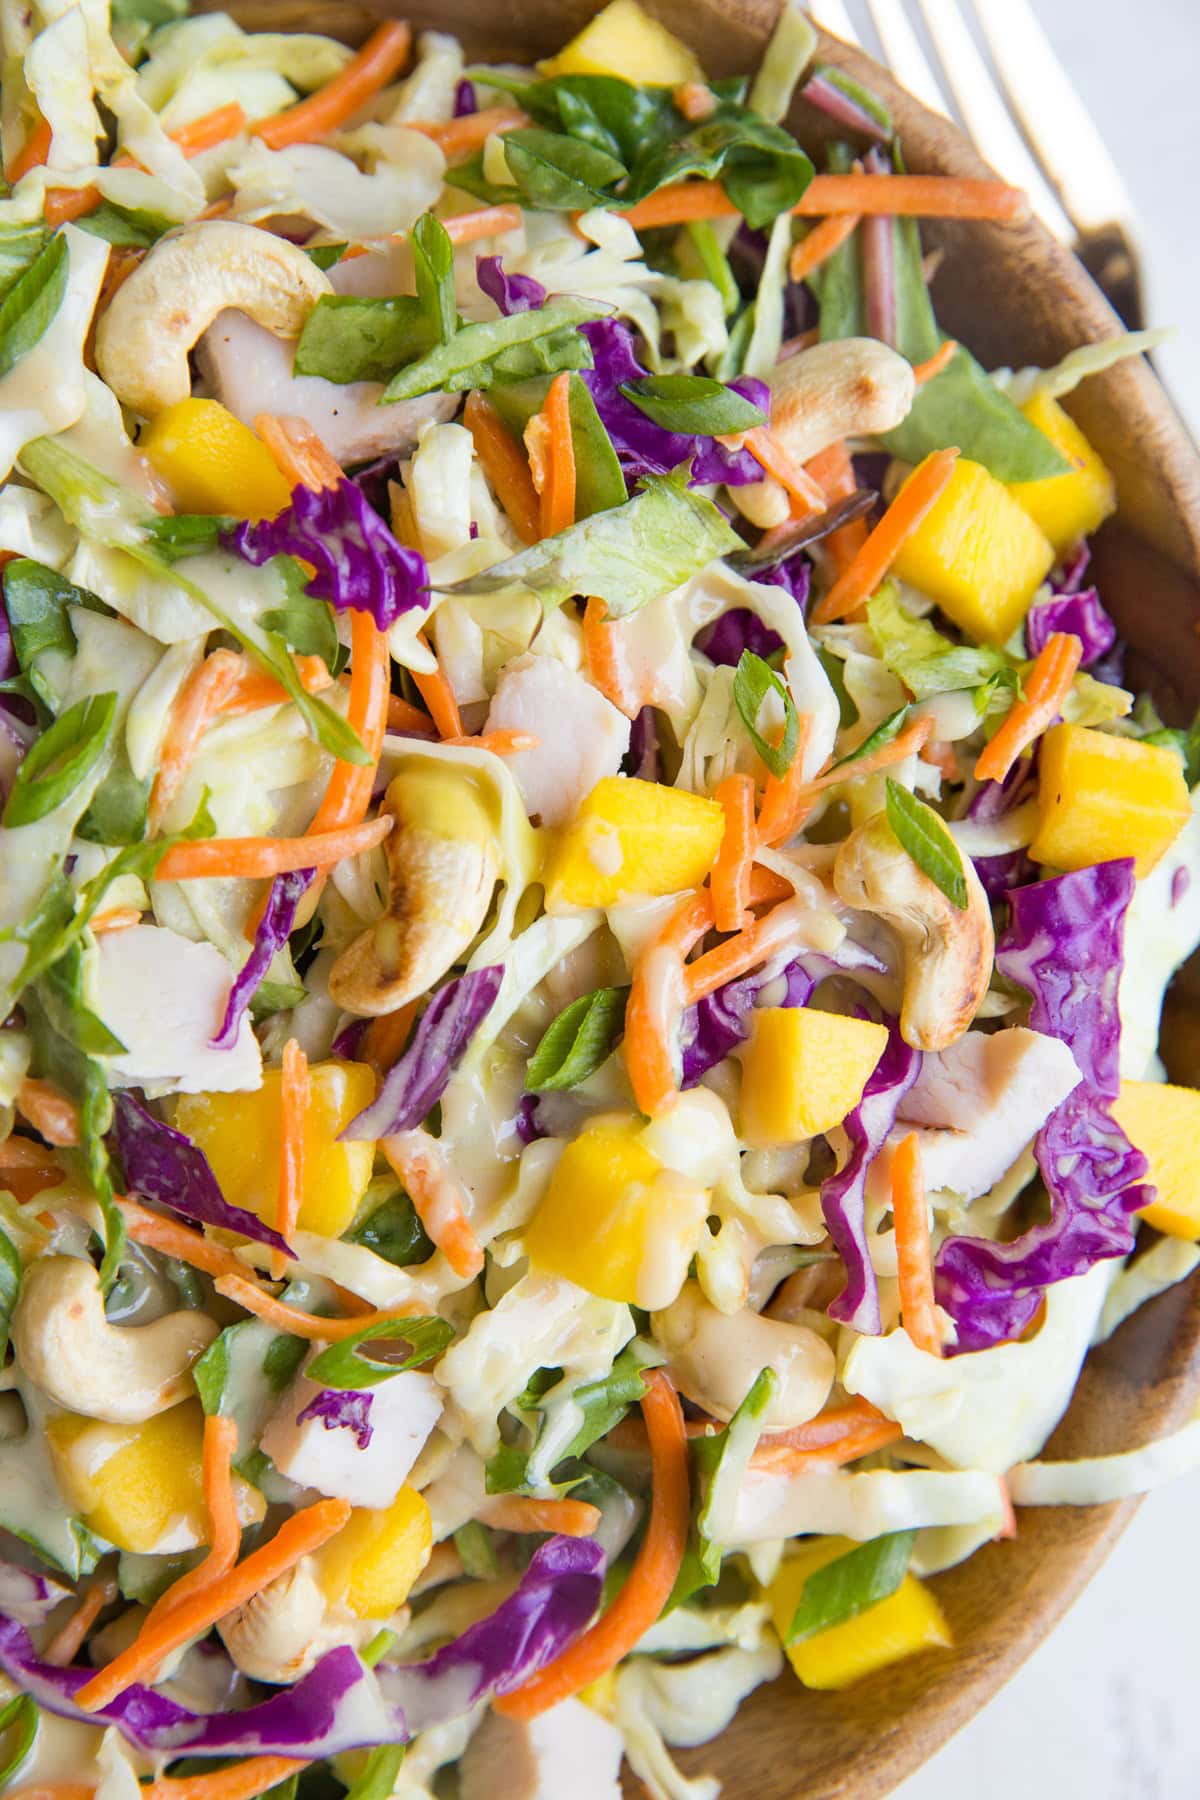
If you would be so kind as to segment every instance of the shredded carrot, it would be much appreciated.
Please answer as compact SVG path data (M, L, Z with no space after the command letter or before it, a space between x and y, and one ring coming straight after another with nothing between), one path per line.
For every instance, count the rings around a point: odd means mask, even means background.
M935 378L950 364L959 347L955 340L947 339L933 355L925 361L913 366L913 373L916 384L920 386Z
M520 207L514 204L499 204L445 218L442 222L451 242L456 246L475 241L481 238L505 234L519 229L523 222L523 215Z
M938 769L945 780L952 782L960 782L963 778L962 768L954 745L950 741L929 742L921 748L919 753L921 760Z
M454 1273L464 1282L475 1278L483 1268L484 1254L468 1218L466 1193L449 1168L437 1141L419 1128L382 1138L380 1146L387 1160L400 1179L429 1238L441 1250Z
M343 470L330 453L319 435L305 419L292 415L275 415L264 413L255 416L254 431L266 446L280 471L291 487L302 486L318 491L336 488L344 478Z
M532 544L539 536L540 505L527 460L517 442L489 401L479 391L471 391L464 408L463 423L471 434L476 454L486 477L518 536L524 544Z
M297 838L244 837L225 839L202 839L174 845L162 856L155 873L156 881L180 881L219 877L270 878L276 875L310 867L325 868L370 849L382 842L392 828L393 820L385 815L362 824Z
M538 748L542 740L537 734L506 728L475 735L465 735L443 739L447 745L485 750L499 756L513 755Z
M95 1787L81 1783L65 1781L44 1781L13 1790L6 1796L6 1800L94 1800L97 1791Z
M672 101L676 108L688 122L697 123L711 116L718 104L716 97L705 82L689 81L677 85L672 92Z
M853 234L860 222L860 216L854 212L822 218L793 248L789 264L789 277L794 282L800 282L808 278Z
M439 736L444 739L456 739L464 736L461 718L453 688L439 664L435 670L429 673L410 671L414 682L432 718ZM420 633L420 642L425 643L424 635Z
M635 966L626 1011L622 1050L639 1110L652 1118L670 1104L678 1090L671 1047L684 996L684 958L714 922L712 892L704 891L691 896L679 906L656 937L644 949Z
M824 492L827 504L831 506L855 493L859 485L845 440L838 440L805 464L807 473L815 480ZM829 533L821 545L831 559L838 573L848 567L865 542L870 528L864 518L857 518ZM765 546L760 542L759 553L763 554Z
M100 1612L116 1598L118 1590L114 1578L97 1577L85 1584L79 1603L65 1623L41 1650L41 1660L56 1667L67 1667L73 1662Z
M928 715L913 720L893 741L862 757L846 767L828 769L807 782L796 782L789 787L789 778L795 774L795 762L776 790L770 779L759 817L759 841L766 846L783 841L801 828L816 797L827 788L892 767L923 747L933 731L934 721Z
M1016 1516L1007 1482L1004 1475L997 1476L1000 1494L1002 1513L1002 1524L996 1534L996 1539L1013 1540L1019 1535Z
M214 1772L180 1777L162 1777L140 1787L140 1800L254 1800L295 1773L309 1766L309 1761L274 1755L263 1755ZM66 1800L66 1796L56 1796L54 1800Z
M273 151L300 142L311 142L339 128L381 90L398 73L408 59L412 32L403 21L388 21L379 25L348 64L327 85L290 107L251 126L252 135L260 137Z
M289 1245L296 1228L304 1190L305 1168L305 1140L310 1088L307 1057L295 1038L289 1038L283 1050L280 1095L280 1160L276 1230ZM275 1279L282 1279L286 1267L282 1252L274 1251L271 1271Z
M674 1386L661 1368L646 1374L646 1393L641 1403L651 1448L653 1486L649 1525L628 1578L609 1607L587 1632L523 1686L493 1702L494 1710L515 1720L531 1719L608 1673L634 1646L659 1617L677 1579L687 1542L690 1510L687 1442L682 1411Z
M540 417L545 421L547 437L547 479L539 497L539 528L541 537L553 536L571 526L575 520L576 498L576 468L569 406L570 374L563 370L552 379Z
M174 703L160 752L157 772L151 792L148 809L148 827L152 835L160 830L166 815L181 790L210 720L222 707L232 692L242 672L242 660L233 650L217 649L204 659L182 686Z
M246 120L242 107L236 102L231 102L167 134L187 158L193 157L238 134L245 128ZM96 210L103 198L101 191L95 184L76 188L50 189L46 192L44 209L46 223L51 229ZM115 168L132 168L138 166L135 158L127 153L114 158L111 166Z
M801 1425L762 1434L760 1444L775 1447L784 1446L800 1450L816 1451L834 1448L848 1437L865 1430L894 1424L890 1419L871 1403L861 1398L854 1398L838 1406L827 1408Z
M14 186L34 168L45 164L49 155L52 138L51 128L44 118L39 117L36 123L31 129L21 148L5 170L5 178L10 186Z
M28 1138L10 1135L0 1146L0 1170L32 1170L61 1173L58 1163L46 1146Z
M624 641L617 625L606 621L607 606L604 600L594 596L587 599L582 622L583 645L589 678L595 687L628 718L636 717L642 703L634 691L634 682L624 651Z
M305 839L341 830L362 829L374 790L377 770L387 726L391 660L387 634L381 631L370 614L356 609L351 614L351 673L347 720L363 744L371 760L366 766L338 760Z
M910 1340L919 1348L934 1356L942 1356L942 1344L937 1325L928 1217L919 1137L912 1131L901 1140L892 1159L891 1184L901 1318Z
M370 1021L362 1039L359 1056L380 1075L385 1074L395 1063L406 1047L413 1023L421 1007L421 999L416 999L392 1012L378 1016Z
M259 667L248 657L241 657L237 680L219 709L223 717L234 716L285 703L290 697L277 680ZM323 659L315 655L297 655L294 659L297 674L306 693L320 693L335 683Z
M725 827L720 848L710 876L715 928L723 932L735 932L744 929L752 921L748 906L749 885L757 842L755 824L755 787L753 778L746 774L732 774L719 783L713 795L725 814Z
M369 1324L402 1320L421 1315L423 1310L418 1304L408 1304L396 1309L374 1310L347 1318L324 1317L293 1307L269 1294L242 1272L235 1274L222 1274L215 1282L216 1290L248 1312L286 1333L313 1341L336 1342L354 1335Z
M234 1253L174 1219L151 1211L132 1199L121 1196L119 1203L130 1238L211 1275L244 1278L246 1274L245 1266Z
M538 1499L515 1495L502 1495L488 1500L480 1511L480 1520L493 1529L515 1533L560 1533L575 1537L589 1537L600 1522L601 1514L598 1508L588 1503L569 1499Z
M435 736L435 729L429 716L419 708L395 694L389 694L387 725L388 731L427 737Z
M1057 632L1051 635L1023 680L1024 698L1015 701L995 735L976 761L974 772L977 780L1003 780L1025 748L1035 741L1060 713L1081 659L1082 645L1079 638L1069 633Z
M783 841L797 830L802 817L806 784L803 777L804 761L811 729L811 718L806 714L799 717L799 733L793 761L782 775L768 774L758 821L758 835L760 844L769 846Z
M794 919L785 911L775 908L737 934L689 964L685 971L685 992L687 1003L692 1004L771 957L793 940L796 928Z
M903 1435L902 1427L889 1420L873 1425L863 1425L850 1430L828 1447L808 1449L762 1439L752 1455L750 1466L784 1476L807 1473L817 1469L839 1467L898 1441Z
M481 149L489 136L522 127L530 123L529 116L518 107L498 106L447 121L435 122L403 120L404 129L415 131L431 139L441 148L448 162L459 160Z
M105 1706L135 1683L153 1679L164 1660L177 1648L208 1631L214 1623L249 1600L271 1582L330 1539L346 1524L352 1510L348 1500L328 1498L291 1515L269 1541L250 1553L226 1575L180 1601L157 1621L146 1620L133 1643L90 1679L74 1696L75 1704L89 1713Z
M794 215L806 217L857 214L975 219L1006 223L1019 222L1028 216L1028 200L1023 191L997 181L978 181L946 176L845 173L817 175L793 210ZM737 216L738 210L716 181L698 180L666 186L624 211L623 215L638 231L701 219Z
M90 919L89 929L96 935L117 932L133 927L140 923L143 914L138 908L131 906L113 908L95 915Z
M812 614L814 623L822 624L841 619L874 593L887 574L896 556L936 503L951 478L960 451L955 447L930 453L911 474L848 568L842 573Z
M769 475L783 486L792 502L792 517L802 517L810 513L824 511L827 504L826 495L808 473L793 459L775 436L765 427L757 427L745 433L744 446Z
M208 1553L198 1566L182 1575L159 1596L144 1622L143 1629L154 1626L190 1597L225 1579L236 1563L241 1540L232 1465L238 1442L238 1428L235 1419L223 1414L210 1414L205 1418L202 1454L202 1482L208 1522Z
M16 1100L16 1109L50 1145L57 1147L73 1147L80 1142L80 1127L78 1107L51 1082L26 1076L19 1085Z

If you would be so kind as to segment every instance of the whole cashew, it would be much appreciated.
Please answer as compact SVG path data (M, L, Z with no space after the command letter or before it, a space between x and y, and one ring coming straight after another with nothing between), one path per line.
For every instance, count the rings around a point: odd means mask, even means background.
M993 960L994 932L988 899L969 857L961 858L969 898L965 909L958 909L922 871L896 839L882 811L857 828L840 846L833 868L834 889L847 906L879 915L891 924L905 951L901 1032L906 1043L925 1051L940 1051L958 1039L971 1024L989 984Z
M908 416L916 392L912 368L898 353L877 340L852 338L818 344L778 363L767 378L771 393L771 431L797 463L803 464L841 438L879 435L894 428Z
M730 1316L719 1312L707 1302L697 1284L689 1281L671 1306L653 1316L651 1327L654 1338L668 1353L671 1376L684 1394L719 1420L731 1419L759 1372L768 1365L776 1372L777 1388L760 1421L766 1430L783 1430L805 1423L817 1414L826 1402L835 1376L835 1356L829 1345L810 1328L743 1310Z
M387 790L383 809L397 821L384 846L389 872L389 893L386 914L344 949L329 972L329 992L336 1005L361 1016L381 1016L424 994L451 966L476 936L488 911L498 872L494 825L481 789L466 771L409 766L395 776Z
M111 1423L140 1423L172 1407L193 1392L190 1367L218 1333L217 1322L194 1310L174 1312L144 1326L113 1326L106 1320L97 1271L85 1259L54 1255L34 1261L26 1270L13 1319L12 1335L17 1361L39 1388L66 1409Z
M328 1603L317 1576L317 1565L312 1557L306 1556L217 1623L218 1632L236 1666L251 1679L274 1684L291 1684L303 1677L328 1650L343 1644L366 1641L378 1632L378 1623L359 1621L348 1614L342 1622L330 1617Z
M253 226L228 219L196 222L164 236L123 284L100 319L96 335L97 369L122 404L147 417L191 395L188 353L214 318L227 307L245 313L279 337L296 338L317 301L333 291L330 281L301 248Z

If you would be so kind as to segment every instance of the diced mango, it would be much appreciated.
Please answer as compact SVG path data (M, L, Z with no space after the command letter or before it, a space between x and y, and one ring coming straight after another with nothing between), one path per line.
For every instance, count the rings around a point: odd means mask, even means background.
M909 1574L891 1596L842 1623L788 1646L786 1640L807 1578L818 1569L856 1548L852 1541L837 1537L817 1539L785 1559L767 1593L773 1620L794 1671L802 1683L816 1689L840 1689L925 1648L950 1646L954 1640L940 1605L929 1588Z
M367 1065L337 1060L313 1065L309 1071L309 1103L305 1126L303 1191L298 1217L299 1228L337 1238L347 1229L370 1180L374 1155L373 1142L337 1142L341 1130L375 1098L375 1077ZM256 1213L268 1225L277 1218L280 1154L281 1071L266 1070L259 1091L182 1095L175 1105L174 1124L196 1142L207 1157L226 1200Z
M790 1143L816 1136L839 1124L861 1099L864 1088L886 1046L889 1034L884 1026L869 1021L803 1008L763 1008L752 1013L750 1038L742 1053L741 1136L750 1144L761 1146Z
M933 598L953 622L972 637L988 643L1004 643L1020 623L1055 558L1054 548L1023 506L982 465L960 457L945 489L893 562L893 574Z
M431 1515L426 1501L412 1487L403 1486L391 1506L382 1510L355 1508L346 1524L317 1555L319 1585L332 1602L343 1604L360 1619L385 1619L403 1605L413 1585L428 1560L432 1542Z
M705 79L704 71L693 52L639 5L637 0L612 0L553 58L538 65L545 76L588 75L615 76L632 84L668 86Z
M289 504L289 488L264 443L228 409L212 399L188 398L161 411L145 428L138 446L170 488L179 511L203 514L226 514L251 521L273 516Z
M127 1552L164 1553L192 1548L207 1541L208 1521L202 1482L203 1413L198 1400L188 1400L138 1425L116 1425L65 1412L49 1419L45 1431L63 1492L93 1532ZM244 1524L260 1521L266 1512L262 1494L240 1477L235 1477L239 1516Z
M571 1280L594 1295L652 1310L661 1310L676 1298L707 1225L708 1191L674 1171L665 1169L642 1141L643 1128L637 1120L606 1116L590 1123L566 1146L524 1239L533 1268Z
M1186 1239L1200 1239L1200 1090L1159 1083L1123 1081L1112 1111L1131 1142L1146 1155L1150 1166L1146 1180L1158 1190L1156 1200L1139 1214L1146 1223L1165 1234Z
M1068 413L1049 395L1037 392L1021 409L1026 419L1045 435L1071 466L1071 471L1037 481L1009 484L1008 492L1026 509L1058 552L1063 552L1091 533L1117 508L1116 488L1112 475Z
M691 792L633 778L605 777L591 790L562 834L548 873L547 906L550 911L567 906L608 906L625 897L666 895L696 886L702 881L719 851L725 820L720 804Z
M1082 727L1061 723L1044 734L1039 763L1039 825L1029 853L1036 861L1067 871L1118 858L1134 857L1139 878L1152 869L1190 818L1190 802L1181 760L1172 750Z

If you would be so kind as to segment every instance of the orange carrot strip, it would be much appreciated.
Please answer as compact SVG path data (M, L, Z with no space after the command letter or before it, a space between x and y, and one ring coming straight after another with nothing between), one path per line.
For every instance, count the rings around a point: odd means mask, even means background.
M492 1702L495 1710L508 1718L530 1720L609 1672L632 1648L658 1618L675 1584L685 1551L689 1526L689 1481L686 1434L678 1395L663 1369L648 1372L646 1393L641 1403L650 1441L653 1483L650 1523L628 1578L605 1613L582 1637L519 1689Z
M745 447L766 472L783 486L793 501L793 517L824 511L827 505L826 496L809 474L793 460L784 447L766 427L756 427L745 434Z
M233 651L219 648L206 658L183 684L174 703L159 757L158 769L151 792L148 809L148 827L152 835L160 830L165 816L183 786L211 718L219 711L233 690L242 672L242 659Z
M853 234L860 222L860 216L853 213L829 216L820 221L793 247L789 264L789 277L794 282L803 281L819 267Z
M291 1515L270 1540L244 1558L229 1574L181 1601L154 1624L146 1621L131 1645L91 1678L75 1695L76 1705L91 1713L109 1703L134 1683L154 1679L163 1661L178 1647L206 1632L218 1620L241 1605L336 1534L346 1523L352 1511L348 1500L324 1500Z
M635 966L626 1013L622 1050L639 1110L652 1117L669 1105L678 1091L671 1045L684 995L684 957L713 924L713 899L710 891L701 891L685 900L643 951Z
M58 1667L67 1667L72 1663L100 1612L117 1596L116 1581L99 1578L87 1583L77 1606L65 1623L43 1648L41 1655L43 1661Z
M305 419L291 415L280 416L265 413L255 416L254 431L266 446L284 477L292 487L303 485L316 491L336 488L344 477L343 470L333 457L318 434Z
M589 1503L567 1499L537 1499L516 1495L505 1495L489 1499L478 1514L483 1523L494 1529L516 1533L560 1533L575 1537L589 1537L601 1520L600 1510Z
M1003 780L1025 748L1035 741L1061 711L1081 659L1082 647L1080 639L1070 633L1057 632L1052 634L1024 678L1024 699L1015 701L995 735L975 762L976 780Z
M320 90L285 110L253 124L251 132L276 150L295 143L313 141L337 129L356 113L396 75L407 60L411 42L411 31L403 21L388 21L379 25L343 70Z
M894 741L844 767L828 769L807 783L797 782L789 787L789 778L795 774L795 762L776 790L769 779L759 818L759 842L768 845L783 841L801 827L817 795L829 787L894 766L922 748L932 733L934 721L926 716L914 720Z
M199 1230L194 1230L167 1216L156 1213L127 1197L118 1198L129 1236L136 1241L214 1276L246 1277L246 1266L229 1250L207 1238Z
M835 1443L825 1448L805 1449L761 1441L751 1456L751 1467L783 1476L807 1473L820 1468L837 1468L898 1441L904 1434L899 1424L886 1420L879 1424L860 1427L847 1433Z
M444 739L464 737L461 719L454 691L440 664L432 673L409 672L432 718L439 736ZM420 641L425 642L423 634Z
M511 106L497 106L447 121L433 122L406 120L402 122L405 129L418 132L437 143L448 161L457 160L470 155L482 147L490 135L519 128L530 123L529 116L519 108Z
M380 1145L389 1164L399 1176L430 1239L442 1251L454 1273L464 1281L472 1280L483 1268L484 1254L468 1218L466 1193L452 1173L436 1140L418 1128L382 1138Z
M337 760L325 793L306 835L306 840L337 831L360 827L369 808L387 725L391 661L387 634L379 629L371 615L356 609L351 612L351 676L347 721L363 743L371 760L366 766Z
M457 246L490 236L501 235L519 229L523 221L523 215L519 206L505 203L491 206L446 218L442 222L452 243Z
M723 933L740 931L752 922L748 906L749 883L757 842L755 826L755 788L753 778L747 774L732 774L719 783L713 795L725 813L725 828L719 851L710 876L715 928Z
M202 1455L202 1482L208 1522L208 1553L199 1565L179 1577L158 1597L144 1622L143 1629L155 1625L192 1596L223 1580L236 1564L242 1535L231 1466L238 1442L237 1421L224 1414L211 1414L205 1418Z
M553 536L570 527L575 521L576 491L576 469L569 406L569 374L563 370L552 381L539 417L544 424L546 435L546 480L539 496L539 530L542 537Z
M540 507L527 460L522 450L491 404L477 390L468 395L462 421L471 434L475 450L486 477L521 541L531 545L539 537Z
M38 121L31 129L23 144L11 163L5 167L5 178L12 187L34 168L45 164L49 155L52 138L51 128L44 118L39 117Z
M403 1320L423 1315L423 1309L413 1302L396 1309L367 1311L348 1318L326 1318L291 1306L266 1292L243 1273L236 1275L220 1275L215 1284L217 1291L257 1317L283 1331L312 1341L337 1342L354 1335L369 1324Z
M392 1012L371 1019L363 1036L359 1053L360 1059L369 1064L381 1077L393 1066L406 1047L413 1023L421 1007L421 1001L416 999Z
M6 1796L6 1800L93 1800L97 1790L94 1786L81 1783L65 1781L44 1781L13 1790Z
M781 777L769 772L758 820L758 836L760 844L772 845L782 841L793 834L802 815L803 796L806 784L803 779L803 767L812 722L808 714L799 717L799 734L793 761Z
M284 703L290 698L287 692L275 678L259 668L247 656L240 659L240 671L233 687L219 709L223 716L234 716ZM306 692L319 693L334 685L334 679L322 659L314 655L297 655L294 660L298 676Z
M506 728L484 733L449 738L442 740L448 745L486 750L496 755L505 756L539 748L541 740L537 734Z
M690 122L698 122L711 116L718 104L716 97L705 82L688 81L677 85L672 92L672 100L677 110Z
M893 1421L872 1404L859 1397L835 1407L828 1408L801 1425L763 1434L759 1441L761 1445L811 1451L827 1450L835 1447L847 1438L865 1430L893 1425Z
M0 1170L35 1170L61 1174L58 1163L46 1146L24 1137L10 1136L0 1146Z
M309 1766L308 1761L275 1755L263 1755L218 1771L179 1777L161 1777L140 1788L140 1800L255 1800L294 1773ZM56 1795L53 1800L68 1800L66 1795ZM95 1790L85 1790L89 1795Z
M1023 191L997 181L978 181L946 176L849 174L815 176L792 214L805 217L853 214L979 219L1003 223L1019 222L1028 216L1028 200ZM666 186L622 213L637 230L682 223L698 219L738 216L738 211L717 182L700 180Z
M637 716L641 703L634 691L633 679L624 652L624 641L615 624L606 623L607 606L604 600L594 596L588 599L584 611L582 625L584 654L589 677L595 687L629 719Z
M20 1083L16 1100L16 1109L50 1145L57 1147L73 1147L79 1143L79 1114L75 1103L50 1082L26 1076Z
M859 485L845 441L839 440L810 460L805 467L824 492L827 504L831 506L855 493ZM858 518L830 533L823 541L823 548L830 557L838 574L848 567L865 542L870 529L865 518ZM759 552L765 547L760 543Z
M128 929L140 923L143 914L138 908L131 906L113 908L93 916L89 923L90 930L97 936Z
M159 861L154 878L159 881L179 881L228 876L262 879L308 867L325 868L375 847L388 835L393 822L389 816L383 816L362 824L299 838L248 837L198 840L172 846Z
M934 1356L942 1356L942 1344L937 1325L928 1217L919 1137L912 1131L904 1137L894 1153L891 1171L892 1199L901 1318L910 1340L919 1348Z
M396 694L390 694L388 701L387 727L389 731L432 737L436 733L429 715Z
M776 907L741 932L687 966L684 972L686 1003L692 1004L774 955L791 941L796 929L794 920Z
M289 1038L283 1050L280 1095L280 1160L276 1230L289 1245L295 1230L303 1197L305 1170L305 1140L310 1088L307 1057L295 1038ZM283 1279L286 1265L281 1251L273 1252L272 1273L276 1280Z
M881 520L870 533L861 550L816 608L812 617L817 624L841 619L874 593L887 574L898 552L931 510L951 478L960 451L955 447L930 453L909 476Z
M923 385L933 379L945 369L958 351L959 346L955 340L947 339L933 355L925 361L912 367L917 386Z

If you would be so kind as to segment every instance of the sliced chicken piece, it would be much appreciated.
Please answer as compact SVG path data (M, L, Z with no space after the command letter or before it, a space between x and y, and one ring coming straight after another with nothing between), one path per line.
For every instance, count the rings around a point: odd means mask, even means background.
M211 1042L224 1016L233 970L213 944L192 942L167 928L143 923L126 930L102 934L97 941L92 992L94 1010L124 1046L121 1052L104 1058L110 1087L142 1087L151 1098L173 1093L255 1090L262 1085L261 1053L248 1016L244 1017L232 1049L214 1049Z
M243 313L229 309L219 314L195 347L198 367L214 396L248 426L261 412L302 417L317 431L334 457L344 467L413 448L421 428L429 419L448 420L458 408L458 395L438 393L394 404L380 405L381 384L364 382L341 385L313 376L295 376L292 372L295 343L273 335Z
M619 1769L624 1748L621 1733L602 1716L577 1699L567 1699L526 1723L488 1714L468 1745L461 1764L460 1800L587 1800L620 1800Z
M602 777L616 774L629 745L630 721L585 678L555 657L530 653L509 662L501 672L484 729L488 731L507 729L529 732L539 737L538 748L516 753L505 760L517 782L530 816L545 826L562 826L573 816L582 800Z
M359 1395L337 1395L324 1390L324 1405L320 1386L302 1374L292 1383L262 1435L262 1446L280 1472L302 1487L311 1487L326 1495L350 1500L354 1506L381 1509L392 1505L442 1411L442 1393L430 1376L405 1370ZM339 1411L338 1401L357 1403ZM322 1410L308 1411L317 1402Z

